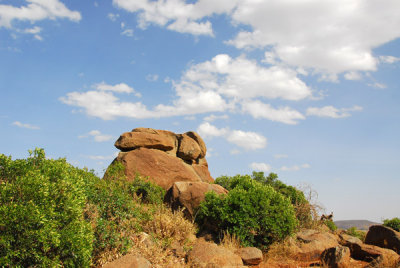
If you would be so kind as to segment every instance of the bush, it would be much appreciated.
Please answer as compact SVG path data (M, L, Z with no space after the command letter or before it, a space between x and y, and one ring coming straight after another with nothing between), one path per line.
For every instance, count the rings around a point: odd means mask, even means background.
M75 168L68 164L65 159L47 160L43 149L35 149L30 155L29 159L13 160L9 157L0 154L0 266L21 266L26 267L30 266L51 267L57 266L70 267L88 267L91 263L93 231L89 223L84 220L83 211L85 204L84 177L95 177L92 173Z
M324 223L329 229L333 232L337 230L337 226L335 224L332 220L325 220Z
M366 233L366 232L359 230L358 231L356 227L352 227L348 229L347 228L346 234L359 238L360 240L364 242L365 241Z
M225 196L219 196L212 192L206 194L205 201L201 203L196 219L200 227L206 229L212 227L221 233L225 232L234 235L240 240L242 244L248 246L250 245L264 247L270 245L272 242L281 240L293 233L297 225L297 221L295 217L295 213L289 199L276 191L270 186L264 185L254 180L249 176L236 176L228 180L230 192Z
M278 192L290 199L291 204L295 207L296 218L298 219L300 227L305 227L310 225L310 223L313 219L311 213L311 207L305 196L303 192L295 188L295 187L284 184L282 181L278 180L278 175L274 173L271 173L266 177L263 172L257 172L253 171L251 178L256 181L264 185L267 185L272 187ZM240 175L233 176L235 177L223 176L219 177L214 181L228 190L235 188L239 177L243 177Z
M391 228L399 232L400 232L400 218L396 218L398 217L391 219L386 219L383 221L383 225Z

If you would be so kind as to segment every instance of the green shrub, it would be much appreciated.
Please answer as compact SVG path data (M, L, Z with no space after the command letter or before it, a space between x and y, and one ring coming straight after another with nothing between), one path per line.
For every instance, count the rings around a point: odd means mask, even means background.
M298 219L300 227L306 227L310 225L313 219L311 213L311 207L305 196L303 192L295 188L295 187L284 184L282 181L278 180L278 175L274 173L271 173L266 177L263 172L256 172L254 170L251 176L246 175L247 177L252 179L264 185L267 185L272 187L278 192L290 199L290 201L294 207L297 219ZM242 176L241 175L237 175L232 177L226 176L222 176L217 178L214 182L229 190L230 190L236 187L236 185Z
M337 230L337 226L335 224L332 220L325 220L324 223L330 230L334 232L335 231Z
M396 218L398 217L391 219L386 219L383 221L383 225L384 225L393 229L399 232L400 232L400 218Z
M364 242L365 241L366 233L366 232L359 230L358 231L356 227L352 227L346 230L346 234L359 238L360 240Z
M270 186L264 185L254 180L249 176L236 176L229 180L230 192L225 196L222 195L218 196L212 192L206 194L205 201L201 203L196 219L200 227L206 229L211 227L220 232L229 233L236 236L240 240L243 245L250 245L264 247L270 245L272 242L281 240L292 233L295 229L297 225L297 221L295 217L295 213L289 199L277 192Z
M73 167L67 163L65 159L51 160L45 158L44 149L36 149L28 159L15 160L0 154L0 266L23 266L52 267L56 266L73 267L88 267L91 263L93 231L89 223L84 220L83 211L85 204L84 177L95 177L92 173Z

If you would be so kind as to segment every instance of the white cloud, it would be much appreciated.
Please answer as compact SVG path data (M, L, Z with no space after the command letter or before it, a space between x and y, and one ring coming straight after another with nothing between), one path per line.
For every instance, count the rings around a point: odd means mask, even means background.
M103 156L104 155L88 155L84 157L91 159L92 160L111 160L118 156L118 152L113 153L115 154Z
M295 165L290 167L284 166L283 166L279 169L282 171L298 171L302 169L312 168L311 167L309 164L303 164L301 165Z
M100 91L110 91L120 93L134 93L135 91L133 88L124 83L120 83L115 85L111 85L107 84L103 81L103 82L96 84L95 83L92 87ZM139 94L138 98L140 96ZM137 92L136 94L138 94Z
M106 16L112 21L114 22L121 16L118 14L110 13Z
M307 110L307 115L312 116L324 117L337 118L343 118L351 116L350 112L355 111L361 111L363 108L359 106L354 106L351 108L343 108L339 109L332 106L325 106L320 108L316 107L309 107Z
M19 127L22 128L23 128L35 130L39 130L40 128L40 127L33 125L25 123L22 123L18 121L16 121L11 124Z
M225 114L226 115L221 115L219 116L212 114L208 116L203 119L203 120L208 122L212 122L219 119L228 119L229 117L229 116Z
M126 29L120 33L122 34L120 35L124 35L129 37L133 37L133 29Z
M146 80L152 82L154 82L158 80L159 76L156 74L149 74L146 76Z
M228 129L225 128L219 129L213 125L207 122L203 122L197 129L197 132L204 138L211 137L215 137L224 136L228 133Z
M278 1L263 1L241 0L232 14L234 22L251 26L251 31L242 31L230 43L239 48L254 47L264 48L276 54L280 60L290 65L312 68L318 71L330 73L339 73L349 71L376 71L377 59L373 57L372 49L400 36L400 18L397 13L400 7L400 2L396 0L386 1L384 6L380 0L359 1L337 0L321 1L317 0L301 1L296 0Z
M63 3L58 0L25 0L29 3L25 6L17 7L10 5L0 5L0 27L12 28L12 21L16 20L25 21L29 21L33 23L37 21L48 19L55 20L59 18L63 18L71 20L76 22L81 20L81 14L77 11L72 11L67 8Z
M255 118L264 118L273 121L275 121L287 124L298 124L298 120L304 120L305 118L301 113L289 107L282 107L275 109L268 104L263 103L260 101L256 100L254 101L247 101L242 103L242 111L251 115Z
M252 150L261 149L267 146L267 139L263 136L257 133L253 132L247 132L239 130L232 130L227 137L227 140L232 143L247 150Z
M386 85L381 83L375 82L376 83L372 83L368 84L368 86L380 89L384 89L388 87Z
M380 56L379 58L380 62L385 63L392 64L398 62L400 62L400 58L399 57L389 56Z
M188 3L184 0L159 0L155 1L149 0L113 0L113 2L116 6L133 13L138 13L140 28L146 28L150 24L164 26L168 29L182 33L189 33L195 35L206 35L213 36L212 24L208 20L204 21L203 18L218 14L229 12L235 7L236 0L221 0L217 1L207 0L200 0L195 3Z
M345 79L350 80L358 80L362 79L362 74L360 72L356 72L353 71L345 73L345 76L344 74Z
M171 30L198 35L213 35L212 23L206 18L219 14L224 14L230 17L233 25L240 27L245 25L248 30L240 30L236 37L228 42L240 49L245 48L260 48L266 51L265 61L271 64L281 62L290 66L309 68L316 72L325 73L324 79L331 79L335 77L328 74L366 71L375 71L379 61L390 63L393 59L389 58L375 58L372 52L374 48L400 37L400 17L398 13L400 2L396 0L386 0L384 6L381 0L350 1L346 0L310 0L304 1L294 0L276 1L232 0L199 0L194 3L188 3L184 0L112 0L115 5L130 12L138 13L139 24L143 29L150 23L165 27Z
M59 100L66 104L83 108L87 115L91 116L98 117L104 120L111 120L120 117L137 118L141 119L146 118L150 118L154 116L141 102L132 103L130 102L121 102L112 92L100 91L90 91L86 92L72 92L68 93L65 97L61 97Z
M223 137L229 142L247 150L254 150L261 149L267 146L267 139L260 134L253 132L248 132L240 130L231 130L228 128L218 128L208 122L204 122L197 128L197 132L204 138L213 137Z
M254 162L250 164L250 168L255 171L269 172L271 170L271 166L265 163L258 163Z
M93 130L88 133L77 137L80 138L85 138L91 136L95 138L93 139L97 142L105 142L113 139L113 136L105 134L103 134L99 131L97 130Z
M259 65L254 61L247 59L243 56L234 59L224 53L216 56L211 60L191 66L189 70L185 72L180 82L176 84L177 89L184 90L211 90L226 97L231 98L247 99L251 98L262 97L272 99L280 98L287 100L300 100L312 96L311 91L306 84L297 77L297 73L290 69L278 66L266 68Z
M42 30L42 28L37 26L34 26L36 27L24 29L23 31L24 33L33 34L37 34L41 32Z

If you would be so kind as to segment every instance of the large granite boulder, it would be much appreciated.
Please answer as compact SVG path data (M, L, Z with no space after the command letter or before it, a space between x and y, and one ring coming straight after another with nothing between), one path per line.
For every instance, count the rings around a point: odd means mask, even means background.
M185 215L188 219L192 220L196 211L200 204L205 198L205 193L212 191L218 194L226 194L229 192L224 188L217 184L212 184L204 182L193 182L182 181L178 182L175 182L165 195L165 201L171 205L172 209L177 209L182 208Z
M349 268L351 267L350 260L351 262L350 252L349 248L339 245L340 246L330 248L324 251L321 255L321 257L322 263L328 267L335 268Z
M182 181L193 182L203 182L212 183L213 179L210 174L208 168L208 164L205 158L206 152L206 147L204 142L198 134L192 131L182 134L176 134L170 131L147 128L137 128L129 132L123 133L115 143L115 147L121 150L118 156L114 159L113 163L118 162L122 163L125 168L125 173L127 180L133 180L137 174L147 178L151 181L167 190L172 186L174 182ZM108 177L108 169L103 177Z
M368 244L377 246L385 248L391 249L400 254L400 232L398 232L389 227L387 227L383 225L374 225L370 227L365 239L365 243Z

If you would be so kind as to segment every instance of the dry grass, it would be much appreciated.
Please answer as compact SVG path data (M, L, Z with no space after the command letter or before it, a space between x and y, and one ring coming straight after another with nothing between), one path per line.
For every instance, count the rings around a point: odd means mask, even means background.
M232 235L228 232L224 232L223 234L223 238L220 242L220 246L222 246L227 249L233 252L241 248L241 244L239 239L237 238L235 234Z

